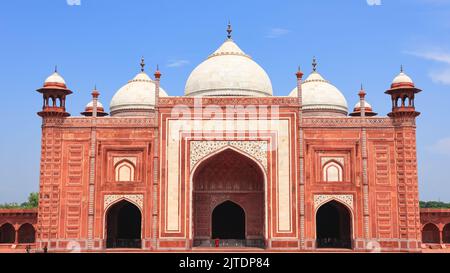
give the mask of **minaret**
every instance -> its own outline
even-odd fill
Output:
[[[61,178],[62,168],[60,164],[61,160],[63,137],[61,125],[66,117],[70,116],[65,107],[66,100],[66,96],[73,92],[67,88],[65,80],[60,76],[55,67],[55,72],[46,79],[42,88],[36,90],[43,95],[43,102],[42,111],[37,114],[42,117],[42,135],[41,146],[39,198],[36,245],[38,249],[48,249],[50,252],[54,246],[51,242],[58,238],[59,222]]]
[[[422,91],[414,86],[415,85],[410,77],[405,74],[402,66],[400,74],[392,81],[391,88],[384,93],[391,95],[392,105],[392,111],[387,115],[392,118],[395,132],[394,136],[395,140],[396,163],[395,180],[396,186],[398,190],[397,194],[398,206],[399,237],[402,239],[401,246],[401,250],[414,251],[419,251],[421,242],[419,198],[418,187],[417,159],[416,144],[416,117],[421,114],[415,110],[414,95]]]
[[[415,94],[416,94],[422,91],[414,86],[415,85],[409,76],[406,75],[403,70],[403,66],[401,66],[401,72],[393,81],[390,89],[385,92],[387,94],[391,96],[392,104],[392,112],[387,115],[393,118],[397,122],[406,121],[410,121],[414,122],[415,118],[421,114],[415,110]]]
[[[37,91],[43,95],[43,104],[42,111],[38,113],[39,116],[44,117],[67,117],[71,115],[66,111],[65,102],[66,104],[66,96],[72,94],[72,91],[67,88],[65,80],[59,75],[57,70],[55,67],[55,72],[46,79],[42,88],[39,88]]]

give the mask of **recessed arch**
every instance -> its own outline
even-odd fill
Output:
[[[5,223],[1,226],[0,227],[0,244],[11,244],[15,242],[16,233],[15,229],[13,225],[9,223]]]
[[[131,182],[135,181],[135,166],[131,161],[125,159],[120,161],[115,165],[115,181],[118,182]]]
[[[19,244],[34,243],[35,241],[35,236],[36,232],[34,227],[32,224],[26,223],[21,225],[18,231],[18,242]]]
[[[139,207],[125,199],[116,202],[110,205],[105,214],[105,223],[106,245],[107,248],[142,248],[142,213]]]
[[[343,180],[343,166],[338,162],[334,160],[330,160],[324,164],[322,169],[323,181],[328,182],[342,182]]]
[[[442,233],[442,235],[443,243],[448,244],[450,244],[450,223],[447,223],[444,227]]]
[[[422,229],[422,242],[424,243],[435,244],[439,244],[440,242],[440,232],[438,227],[433,223],[428,223],[424,225]]]
[[[346,205],[336,200],[332,200],[323,204],[317,208],[315,220],[316,226],[316,244],[317,248],[352,248],[353,232],[353,217],[351,209]]]
[[[191,230],[191,235],[194,241],[194,246],[200,245],[204,242],[212,240],[212,218],[213,211],[216,206],[226,202],[231,202],[241,207],[247,217],[245,218],[246,226],[246,241],[251,243],[262,242],[256,244],[263,244],[266,232],[267,220],[265,216],[267,209],[265,202],[266,175],[264,169],[258,161],[244,153],[232,147],[226,147],[207,156],[197,163],[191,174],[191,187],[192,191],[191,214],[192,223]]]

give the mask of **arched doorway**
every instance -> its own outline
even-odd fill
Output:
[[[22,244],[33,243],[35,242],[35,230],[33,226],[31,224],[27,223],[22,225],[21,226],[18,231],[18,243]]]
[[[450,244],[450,223],[449,223],[445,225],[443,229],[443,243],[448,244]]]
[[[245,212],[240,206],[235,203],[230,201],[226,201],[215,208],[212,214],[212,239],[228,239],[245,240],[246,236],[245,231]]]
[[[15,230],[12,224],[8,223],[4,223],[0,228],[0,244],[11,244],[15,242]]]
[[[336,201],[330,201],[319,208],[316,215],[316,238],[318,248],[352,248],[351,230],[352,222],[350,213],[346,206]]]
[[[141,213],[138,207],[131,203],[125,200],[122,200],[109,208],[106,216],[107,244],[107,248],[141,248]]]
[[[193,226],[194,246],[212,246],[219,240],[221,246],[241,246],[264,247],[265,223],[265,206],[264,189],[265,175],[263,170],[256,161],[233,149],[229,148],[214,155],[205,160],[196,167],[193,176]]]
[[[439,229],[436,225],[432,223],[429,223],[425,225],[422,230],[422,242],[424,243],[435,244],[439,244],[440,242],[440,233]]]

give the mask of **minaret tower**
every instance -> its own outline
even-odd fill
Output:
[[[398,218],[399,224],[400,248],[407,251],[419,251],[421,238],[420,225],[421,227],[420,218],[418,184],[416,142],[416,117],[421,114],[415,110],[414,95],[422,91],[414,86],[415,85],[410,77],[405,74],[402,66],[400,74],[392,81],[391,88],[384,93],[391,95],[392,103],[392,112],[387,115],[392,118],[395,131],[396,172],[398,209],[399,213]]]
[[[47,78],[45,82],[43,87],[37,90],[37,91],[43,95],[43,104],[42,111],[38,113],[39,116],[44,117],[67,117],[71,115],[66,111],[65,102],[66,104],[66,96],[72,94],[72,91],[67,88],[65,80],[59,75],[55,67],[55,72]]]
[[[55,68],[55,72],[46,79],[42,88],[36,90],[43,95],[43,106],[38,115],[42,117],[42,130],[41,163],[38,213],[37,230],[37,237],[36,241],[38,249],[48,249],[49,252],[57,246],[53,243],[59,236],[59,219],[62,169],[61,164],[62,142],[62,131],[61,126],[65,118],[70,116],[65,107],[66,97],[73,92],[67,88],[65,80],[61,77]]]
[[[394,79],[391,85],[391,88],[384,93],[391,95],[392,103],[392,112],[387,115],[393,118],[398,122],[407,121],[414,121],[414,118],[421,114],[415,110],[415,94],[416,94],[422,91],[414,86],[415,85],[410,77],[405,74],[402,65],[400,74]]]

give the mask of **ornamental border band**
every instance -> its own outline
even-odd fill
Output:
[[[415,107],[416,94],[422,92],[402,69],[385,91],[386,103],[392,104],[392,111],[385,116],[378,115],[367,100],[364,88],[355,89],[355,107],[349,108],[343,93],[325,78],[315,57],[309,75],[304,75],[300,68],[292,74],[292,91],[289,96],[274,96],[269,76],[232,38],[231,24],[225,42],[192,71],[186,83],[184,96],[171,96],[162,88],[164,78],[158,68],[152,77],[146,73],[144,58],[137,75],[116,92],[111,100],[108,114],[100,101],[100,92],[94,88],[92,98],[80,116],[71,116],[65,109],[72,92],[57,69],[37,91],[42,95],[42,132],[38,210],[0,210],[0,252],[29,251],[68,252],[115,252],[128,251],[139,252],[242,251],[293,252],[344,251],[421,252],[426,243],[450,243],[450,228],[441,223],[436,223],[437,231],[423,227],[432,222],[432,212],[449,217],[450,211],[419,210],[419,201],[416,150],[416,119],[419,115]],[[369,96],[382,96],[381,92],[370,92]]]

